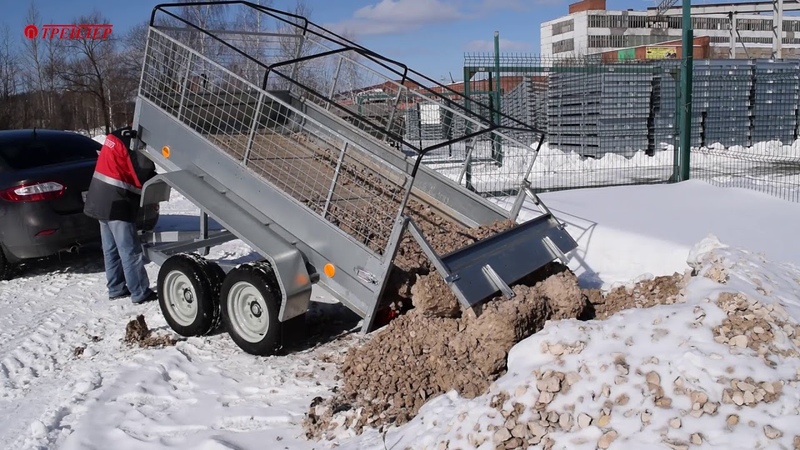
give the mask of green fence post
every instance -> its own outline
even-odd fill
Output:
[[[690,158],[692,127],[692,84],[693,62],[693,33],[691,27],[691,0],[683,0],[682,17],[682,45],[681,96],[682,105],[680,151],[680,170],[678,181],[684,181],[690,179]]]
[[[501,96],[502,88],[500,68],[499,39],[499,32],[495,30],[494,39],[494,58],[496,78],[496,84],[494,96],[495,100],[494,105],[495,111],[491,113],[493,120],[493,124],[499,126],[501,121],[500,115],[501,107]],[[501,167],[503,159],[502,146],[500,138],[497,134],[493,134],[493,155],[497,165]]]
[[[472,73],[470,69],[465,67],[464,70],[464,106],[467,112],[467,117],[471,118],[469,113],[471,108],[470,97],[470,80]],[[465,186],[468,190],[472,190],[472,167],[471,158],[468,151],[467,151],[465,177]],[[465,120],[465,134],[467,135],[472,132],[471,128],[472,128],[470,120]]]
[[[680,156],[681,140],[684,133],[681,131],[683,127],[682,88],[680,81],[682,78],[682,71],[679,67],[678,69],[671,69],[670,74],[676,82],[675,87],[675,99],[674,109],[675,117],[673,123],[675,134],[673,138],[673,174],[669,181],[674,182],[680,181]]]

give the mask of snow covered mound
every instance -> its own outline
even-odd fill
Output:
[[[339,448],[517,449],[529,447],[583,449],[718,448],[723,449],[800,448],[800,390],[797,385],[800,374],[800,267],[769,262],[758,255],[724,246],[712,235],[693,248],[688,262],[695,272],[677,303],[619,312],[606,320],[549,322],[542,331],[512,347],[508,359],[508,372],[491,386],[488,393],[467,401],[452,391],[427,403],[410,423],[381,435],[373,429]]]

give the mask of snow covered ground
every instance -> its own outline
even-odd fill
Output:
[[[776,346],[788,353],[777,357],[775,368],[764,364],[755,351],[715,340],[714,330],[726,315],[715,301],[721,291],[741,292],[781,315],[786,326],[800,322],[800,241],[794,237],[800,206],[748,190],[715,187],[696,180],[675,185],[639,186],[556,192],[542,196],[581,245],[570,262],[586,286],[609,286],[643,277],[685,271],[690,254],[693,262],[718,259],[730,278],[725,286],[702,277],[692,278],[685,303],[626,312],[604,322],[552,322],[540,333],[518,344],[511,352],[508,371],[485,396],[467,401],[448,394],[429,403],[414,421],[383,436],[371,432],[358,437],[343,435],[339,442],[306,441],[300,423],[313,397],[326,395],[336,384],[336,363],[348,348],[366,337],[348,333],[332,341],[320,336],[321,343],[285,356],[258,358],[242,353],[225,334],[189,339],[163,349],[131,347],[122,341],[126,323],[140,313],[157,332],[169,332],[156,303],[139,306],[106,299],[101,257],[97,251],[34,264],[13,280],[0,283],[0,411],[0,449],[170,449],[331,448],[436,448],[443,441],[465,448],[485,438],[484,448],[495,448],[489,426],[505,420],[491,400],[502,391],[510,394],[507,404],[536,402],[540,394],[537,386],[548,370],[579,374],[570,391],[552,399],[552,411],[569,412],[577,431],[555,435],[557,448],[593,448],[600,436],[618,434],[611,448],[663,448],[662,435],[676,442],[700,441],[708,448],[791,448],[799,426],[798,358],[790,353],[793,335],[775,329]],[[751,377],[760,384],[785,380],[779,400],[747,407],[723,402],[724,380]],[[314,291],[315,311],[340,319],[327,331],[327,337],[357,326],[350,315],[321,291]],[[192,225],[193,206],[175,194],[171,203],[164,205],[162,227],[183,228]],[[673,406],[656,408],[645,386],[647,373],[656,372]],[[214,248],[211,258],[242,261],[254,257],[240,241]],[[688,413],[697,399],[680,393],[703,389],[715,412],[695,417]],[[605,403],[625,393],[628,407],[616,404],[605,414]],[[702,240],[712,232],[728,247]],[[570,353],[562,349],[583,341],[582,351]],[[151,264],[147,269],[154,283],[159,268]],[[651,412],[625,416],[634,406]],[[631,373],[618,374],[621,357]],[[739,426],[728,421],[736,413]],[[681,390],[672,381],[681,376]],[[618,375],[629,378],[619,385]]]

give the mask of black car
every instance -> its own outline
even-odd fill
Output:
[[[64,251],[74,250],[83,244],[99,241],[99,223],[83,214],[85,194],[90,185],[101,144],[92,139],[73,132],[50,130],[0,130],[0,279],[8,278],[11,265],[23,260],[45,257]],[[140,212],[139,229],[151,230],[158,219],[157,207]]]

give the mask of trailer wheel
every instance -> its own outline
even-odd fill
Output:
[[[219,303],[221,288],[226,275],[225,271],[218,264],[203,258],[202,259],[205,263],[205,269],[206,275],[210,283],[211,293],[211,297],[214,304],[214,315],[213,320],[208,332],[211,332],[217,329],[222,323],[221,312]]]
[[[0,281],[10,279],[11,277],[11,263],[5,255],[3,247],[0,242]]]
[[[219,323],[218,290],[215,271],[208,261],[195,254],[179,254],[170,257],[162,265],[159,271],[157,286],[160,308],[169,326],[177,333],[186,337],[203,335],[209,332]]]
[[[241,349],[250,354],[263,356],[273,354],[279,345],[281,324],[278,320],[280,304],[280,292],[271,268],[265,264],[246,264],[233,269],[227,274],[221,290],[221,306],[223,321],[232,339]]]

